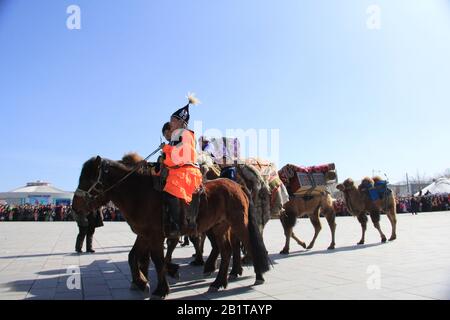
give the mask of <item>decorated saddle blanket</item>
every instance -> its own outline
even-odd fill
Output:
[[[367,192],[367,193],[369,197],[372,201],[383,200],[386,196],[391,194],[392,190],[388,188],[388,182],[385,180],[381,180],[373,183],[372,183],[368,181],[364,181],[359,187],[361,191]]]
[[[326,190],[327,185],[331,183],[337,182],[337,176],[334,162],[333,163],[307,167],[302,166],[298,166],[290,164],[286,165],[277,172],[281,180],[285,185],[288,191],[291,195],[300,193],[311,192],[315,190],[320,193]]]
[[[231,165],[238,161],[240,157],[240,141],[236,138],[231,138],[223,137],[221,138],[212,138],[210,142],[212,145],[211,152],[215,162],[220,165]]]

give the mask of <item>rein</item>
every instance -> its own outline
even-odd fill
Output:
[[[99,174],[97,179],[95,183],[86,191],[79,188],[75,191],[75,195],[79,196],[85,199],[87,198],[91,201],[95,200],[99,197],[105,194],[116,187],[134,173],[142,167],[142,164],[159,151],[164,145],[164,143],[160,143],[162,144],[154,151],[150,154],[131,171],[111,186],[105,190],[101,190],[97,188],[98,185],[103,186],[101,179],[104,171],[107,173],[107,170],[103,170],[104,161],[102,160],[98,168],[99,170]],[[98,194],[94,196],[90,193],[95,190]]]

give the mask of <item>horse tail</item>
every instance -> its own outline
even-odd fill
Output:
[[[270,270],[269,263],[269,257],[261,234],[256,221],[256,209],[254,205],[251,197],[249,197],[248,223],[248,227],[250,247],[251,253],[254,269],[256,274],[262,274]]]

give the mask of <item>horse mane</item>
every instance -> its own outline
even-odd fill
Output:
[[[130,153],[125,154],[119,162],[120,163],[121,163],[128,167],[133,167],[140,162],[144,160],[140,155],[134,152],[130,152]]]

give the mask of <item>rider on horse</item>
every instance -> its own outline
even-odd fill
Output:
[[[163,150],[163,162],[168,170],[168,176],[163,191],[165,217],[168,221],[169,230],[168,237],[176,237],[180,236],[181,226],[181,213],[182,207],[191,203],[194,192],[201,186],[202,180],[202,176],[197,161],[197,156],[195,148],[195,133],[187,128],[189,117],[189,106],[197,103],[197,99],[193,96],[189,96],[189,101],[187,105],[181,108],[172,114],[170,121],[170,126],[171,136],[169,144],[164,145]]]

